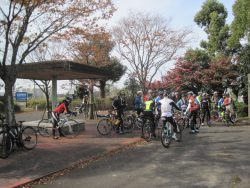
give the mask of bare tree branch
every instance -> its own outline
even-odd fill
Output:
[[[113,28],[113,33],[117,48],[116,49],[122,58],[131,66],[127,67],[131,74],[135,75],[141,85],[142,85],[144,92],[151,83],[153,79],[161,67],[165,64],[174,59],[179,49],[181,49],[185,47],[187,43],[187,36],[192,32],[188,30],[174,30],[169,26],[169,22],[158,16],[152,16],[148,14],[138,13],[130,13],[130,16],[121,20],[118,26]]]

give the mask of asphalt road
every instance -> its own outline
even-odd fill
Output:
[[[142,188],[159,187],[178,188],[182,187],[187,188],[191,187],[198,188],[203,188],[207,187],[216,188],[249,188],[250,186],[250,126],[230,127],[216,127],[202,127],[200,133],[195,135],[189,135],[187,129],[183,137],[183,142],[179,143],[173,143],[169,149],[164,149],[159,141],[155,140],[150,143],[144,143],[137,146],[102,159],[91,164],[85,167],[80,167],[72,170],[65,174],[61,174],[61,176],[53,179],[52,177],[48,178],[45,184],[35,185],[31,187],[42,188],[69,188],[101,188]]]

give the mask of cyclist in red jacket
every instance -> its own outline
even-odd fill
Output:
[[[68,97],[60,103],[52,112],[52,116],[53,132],[53,139],[57,139],[60,137],[56,136],[55,137],[56,130],[57,125],[58,127],[58,123],[60,119],[59,117],[61,113],[71,113],[71,112],[68,107],[71,102],[72,102],[72,98],[70,97]],[[59,132],[59,136],[63,136],[63,134],[61,132],[60,126],[58,129]]]

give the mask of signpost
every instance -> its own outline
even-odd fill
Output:
[[[26,102],[28,97],[28,96],[27,92],[16,92],[16,101],[21,102]]]
[[[27,106],[28,93],[26,92],[16,92],[16,101],[19,102],[26,102],[26,108]]]

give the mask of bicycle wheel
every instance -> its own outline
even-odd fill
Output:
[[[23,129],[21,133],[21,140],[24,148],[28,150],[31,150],[35,148],[37,144],[37,135],[35,129],[29,126],[28,126],[24,128]]]
[[[133,117],[131,116],[128,116],[124,117],[123,121],[124,131],[127,132],[132,132],[134,128],[134,126]]]
[[[103,135],[107,135],[111,133],[112,129],[112,125],[110,121],[109,123],[109,119],[108,119],[104,118],[106,119],[102,119],[98,122],[97,126],[97,130],[99,133],[99,134]]]
[[[1,131],[0,134],[0,158],[4,158],[3,159],[8,157],[11,152],[13,148],[13,142],[9,134],[5,131]]]
[[[161,133],[161,142],[163,146],[163,147],[168,148],[170,145],[172,141],[172,132],[168,127],[171,125],[166,126],[168,125],[164,125],[162,128]]]
[[[151,120],[148,120],[148,118],[143,126],[143,138],[148,142],[150,142],[152,137],[151,129],[152,125],[152,124]]]
[[[135,120],[135,123],[138,129],[141,129],[143,124],[143,120],[141,118],[137,117]]]
[[[176,123],[179,125],[179,128],[181,132],[185,130],[184,129],[186,128],[186,122],[185,124],[186,120],[182,118],[180,119],[178,119]]]
[[[73,119],[69,119],[68,121],[64,122],[61,126],[61,131],[62,135],[66,137],[67,138],[72,138],[78,135],[78,134],[80,130],[80,126],[78,121],[77,123],[77,121]]]
[[[195,128],[198,129],[200,128],[201,124],[201,119],[199,115],[197,115],[196,119],[196,123]]]
[[[43,120],[39,121],[37,129],[40,135],[44,137],[48,137],[52,135],[52,132],[53,126],[50,119],[41,119]]]
[[[177,131],[176,136],[179,142],[183,141],[182,140],[182,131],[185,129],[181,128],[184,126],[182,125],[181,125],[177,123],[176,122],[177,126]]]

